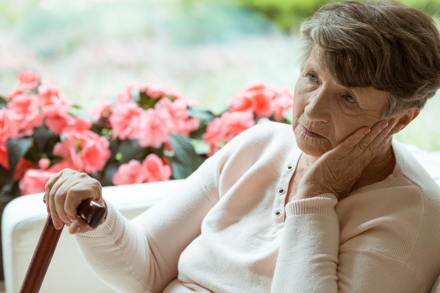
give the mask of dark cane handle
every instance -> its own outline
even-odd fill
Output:
[[[98,227],[104,217],[106,213],[106,208],[102,206],[96,202],[91,199],[89,199],[84,201],[78,206],[77,210],[78,216],[84,220],[91,228],[95,228]]]
[[[60,237],[64,226],[58,230],[55,229],[51,216],[49,213],[44,227],[27,272],[19,293],[38,293],[41,286]],[[91,199],[89,199],[82,202],[77,209],[78,216],[84,220],[90,227],[95,228],[99,225],[106,213],[106,208]]]

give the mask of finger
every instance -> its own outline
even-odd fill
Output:
[[[362,127],[354,132],[353,134],[347,137],[344,141],[334,148],[334,150],[343,156],[345,156],[349,154],[354,148],[371,130],[367,127]]]
[[[63,170],[55,174],[51,177],[49,179],[46,183],[45,186],[45,194],[44,196],[47,208],[47,213],[50,214],[50,191],[52,187],[58,179],[62,176],[63,172]]]
[[[63,172],[63,170],[62,170],[55,174],[51,177],[49,179],[46,183],[45,186],[45,193],[46,201],[48,200],[47,195],[49,195],[50,190],[56,181],[62,176]]]
[[[391,131],[395,126],[397,122],[395,119],[391,119],[388,124],[373,140],[370,144],[369,148],[365,151],[369,151],[373,153],[374,153],[381,149],[381,148],[384,144],[386,142],[386,138],[387,138]]]
[[[93,195],[93,194],[90,193],[90,184],[94,184],[89,182],[88,181],[87,186],[84,184],[78,184],[69,189],[64,203],[64,209],[67,215],[67,217],[74,219],[77,217],[77,207],[85,200],[90,198],[95,199]]]
[[[50,214],[52,218],[52,222],[53,222],[55,228],[58,230],[61,228],[62,228],[63,223],[59,217],[56,211],[55,202],[56,201],[52,199],[49,203],[50,207],[51,214],[50,212]]]
[[[74,219],[69,228],[69,233],[72,234],[85,233],[93,230],[85,221],[79,218],[75,218],[77,219]]]
[[[388,139],[393,135],[401,131],[405,128],[405,125],[401,123],[396,122],[395,126],[391,130],[386,137],[386,139]]]
[[[49,205],[51,212],[52,218],[56,229],[60,229],[62,226],[63,222],[60,218],[56,207],[56,203],[55,196],[60,186],[67,180],[66,176],[62,176],[54,183],[50,190],[49,197]]]
[[[55,202],[56,211],[60,219],[65,223],[70,223],[73,218],[69,219],[68,215],[66,214],[65,207],[65,203],[67,195],[70,189],[74,187],[75,185],[79,184],[79,182],[75,183],[76,182],[72,183],[66,180],[58,189],[56,194],[54,198]]]
[[[368,148],[369,148],[371,143],[374,139],[383,129],[387,127],[388,123],[388,121],[384,120],[382,120],[378,122],[371,128],[371,132],[366,135],[356,146],[353,153],[355,156],[359,156]]]

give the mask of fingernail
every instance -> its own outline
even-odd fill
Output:
[[[381,124],[380,128],[381,130],[385,128],[388,124],[388,123],[389,122],[385,121]]]
[[[58,231],[61,227],[63,225],[57,220],[53,220],[54,226]]]
[[[69,214],[67,214],[67,216],[71,223],[73,221],[73,217]]]
[[[367,135],[371,130],[369,128],[365,130],[364,129],[363,135]]]
[[[81,226],[78,226],[75,231],[77,233],[79,233],[81,230]]]

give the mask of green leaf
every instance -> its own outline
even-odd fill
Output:
[[[288,109],[290,110],[285,110],[283,113],[283,117],[290,123],[292,123],[293,117],[293,109]]]
[[[13,199],[17,197],[21,196],[21,191],[19,187],[19,181],[11,179],[11,180],[0,189],[0,199],[1,208],[4,208],[3,204],[5,204],[9,202]]]
[[[77,109],[81,109],[82,108],[78,105],[74,104],[70,107]]]
[[[44,153],[52,150],[52,148],[48,150],[48,147],[53,144],[54,145],[58,140],[57,136],[51,131],[43,124],[42,126],[35,129],[33,136],[37,149],[40,153]]]
[[[183,179],[187,177],[193,173],[203,162],[200,156],[196,153],[192,144],[190,138],[178,134],[176,135],[169,135],[169,139],[174,152],[172,168],[174,163],[174,167],[178,173],[173,174],[174,178],[179,179]]]
[[[195,117],[203,120],[207,124],[209,123],[217,117],[210,111],[209,110],[191,106],[188,106],[189,115],[192,117]]]
[[[39,161],[42,157],[42,153],[38,151],[36,147],[35,148],[35,144],[34,146],[30,147],[26,154],[24,156],[27,160],[32,162],[36,164],[38,164]]]
[[[206,144],[204,140],[198,139],[190,139],[191,143],[194,148],[196,153],[200,155],[201,154],[205,154],[209,153],[210,149],[210,146]]]
[[[7,144],[8,160],[10,168],[10,174],[14,174],[15,169],[20,159],[24,156],[31,146],[32,144],[33,138],[31,137],[23,137],[25,138],[17,139],[8,139]]]
[[[187,174],[188,172],[187,168],[181,164],[176,162],[172,162],[171,164],[172,172],[172,179],[184,179],[188,177],[189,175]]]
[[[158,98],[152,98],[148,96],[145,92],[140,92],[139,98],[137,102],[138,106],[146,110],[149,109],[153,109],[155,105],[160,99]]]
[[[189,133],[189,137],[193,139],[203,139],[203,135],[206,133],[207,125],[202,119],[199,124],[199,128],[194,130]]]
[[[128,139],[122,141],[119,148],[120,158],[119,163],[122,164],[127,163],[132,160],[137,160],[142,162],[142,160],[146,157],[148,150],[149,149],[139,146],[139,145],[137,140],[128,140]]]
[[[7,107],[7,102],[4,98],[0,97],[0,109],[6,107]]]
[[[104,186],[109,186],[113,185],[113,181],[112,180],[114,175],[118,170],[119,167],[118,163],[115,162],[108,165],[104,170],[104,174],[102,180],[100,180],[101,185]]]
[[[0,167],[0,190],[9,182],[12,177],[9,173],[10,172],[1,166]]]

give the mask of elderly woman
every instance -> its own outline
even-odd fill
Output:
[[[164,200],[131,221],[124,218],[111,203],[103,200],[99,183],[86,175],[67,169],[55,175],[48,181],[45,196],[57,229],[65,222],[75,237],[87,262],[98,276],[117,292],[429,292],[440,273],[440,234],[437,230],[440,219],[440,188],[401,144],[392,140],[392,136],[410,123],[440,86],[440,36],[431,18],[420,11],[390,1],[360,3],[350,1],[326,5],[301,26],[302,37],[308,44],[300,76],[296,82],[292,126],[273,122],[257,125],[240,134],[207,161]],[[76,215],[76,207],[88,197],[108,206],[108,213],[99,227],[91,231]]]

